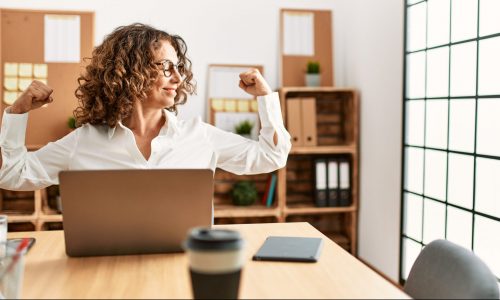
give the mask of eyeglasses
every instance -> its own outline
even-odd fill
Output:
[[[181,62],[177,63],[179,64],[174,64],[172,61],[168,60],[163,60],[163,61],[155,63],[155,64],[159,66],[161,65],[163,69],[164,76],[167,77],[171,77],[174,72],[174,68],[180,75],[181,79],[184,79],[186,76],[186,72],[185,65]]]

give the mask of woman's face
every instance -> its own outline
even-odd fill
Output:
[[[161,109],[170,107],[174,105],[174,99],[176,95],[176,91],[181,82],[181,76],[175,67],[170,69],[171,72],[165,72],[170,76],[165,76],[163,69],[168,68],[169,64],[165,63],[166,59],[176,65],[178,64],[178,60],[176,51],[168,41],[161,41],[161,47],[155,52],[155,63],[157,63],[160,75],[147,95],[147,99],[145,100],[145,104]]]

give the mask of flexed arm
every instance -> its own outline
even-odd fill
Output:
[[[7,108],[7,113],[16,114],[23,114],[28,112],[31,110],[36,109],[48,103],[50,103],[54,100],[51,96],[53,89],[41,82],[36,80],[34,80],[21,94],[16,100],[13,105]],[[2,156],[0,150],[0,168],[2,167],[3,161]]]
[[[4,113],[2,121],[2,126],[0,134],[0,188],[12,190],[32,190],[45,187],[54,184],[58,182],[58,173],[60,170],[67,169],[71,155],[75,149],[78,135],[76,131],[57,141],[49,144],[34,152],[27,152],[25,145],[25,136],[28,117],[28,112],[53,101],[51,95],[53,90],[49,87],[41,82],[37,81],[33,81],[30,85],[21,95],[12,106],[7,108]]]

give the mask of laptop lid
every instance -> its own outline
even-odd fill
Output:
[[[67,256],[91,256],[160,253],[182,251],[181,244],[191,227],[212,225],[213,170],[208,169],[163,169],[161,170],[97,170],[65,171],[59,172],[60,189],[63,211],[63,224]]]

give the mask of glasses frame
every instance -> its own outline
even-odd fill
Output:
[[[185,71],[179,71],[179,66],[180,68],[185,70],[185,66],[183,62],[179,62],[175,64],[171,61],[167,59],[166,59],[159,62],[155,62],[155,65],[162,66],[162,70],[165,77],[169,78],[173,75],[173,71],[175,68],[175,71],[179,74],[181,79],[185,79],[186,75],[185,76]]]

